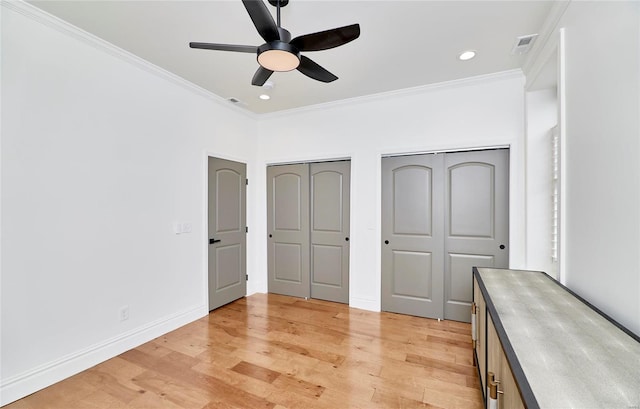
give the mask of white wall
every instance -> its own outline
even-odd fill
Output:
[[[225,106],[225,102],[190,87],[181,81],[49,17],[26,4],[2,2],[2,159],[1,294],[1,404],[7,403],[202,316],[207,313],[205,262],[205,177],[207,152],[250,163],[249,172],[254,172],[256,120]],[[192,222],[193,233],[174,235],[173,222]],[[130,319],[120,322],[119,309],[129,305]]]
[[[557,263],[552,263],[551,257],[552,217],[552,142],[549,130],[556,125],[558,115],[557,92],[555,88],[526,92],[527,131],[526,141],[526,268],[532,270],[543,271],[557,279]]]
[[[566,281],[568,286],[636,333],[640,334],[640,74],[640,3],[636,1],[621,2],[571,2],[559,26],[565,28],[566,102],[566,196]]]
[[[523,76],[517,72],[498,75],[382,96],[345,102],[341,104],[268,116],[261,120],[258,159],[259,180],[266,180],[266,164],[339,158],[352,158],[351,213],[350,304],[355,307],[377,310],[380,308],[381,160],[382,155],[440,150],[453,150],[491,146],[511,146],[510,199],[511,204],[510,263],[512,267],[524,268],[524,105]],[[256,195],[255,218],[258,222],[255,238],[259,265],[267,266],[266,238],[266,185],[261,184]],[[266,270],[262,276],[266,291]]]

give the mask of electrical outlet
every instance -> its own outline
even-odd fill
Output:
[[[120,308],[119,314],[120,318],[120,321],[125,321],[129,319],[129,306],[124,306]]]

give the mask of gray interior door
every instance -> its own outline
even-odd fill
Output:
[[[310,164],[311,221],[310,227],[311,241],[311,298],[344,303],[349,303],[349,239],[350,161],[339,161],[337,162],[315,163]]]
[[[208,235],[209,239],[208,262],[208,271],[209,309],[212,310],[246,295],[246,164],[209,157],[208,164]]]
[[[268,254],[268,292],[307,298],[310,296],[309,215],[309,164],[296,164],[294,165],[271,166],[267,167]]]
[[[443,318],[443,264],[444,250],[443,231],[444,227],[443,190],[443,163],[444,155],[440,154],[382,158],[382,310],[432,318]]]
[[[505,149],[452,153],[447,153],[445,157],[446,178],[445,191],[445,319],[469,322],[470,318],[469,314],[472,297],[472,267],[487,267],[508,268],[508,183],[509,151]]]
[[[472,296],[472,266],[508,268],[508,197],[509,149],[432,154],[386,158],[382,158],[382,310],[433,318],[441,318],[469,322]]]

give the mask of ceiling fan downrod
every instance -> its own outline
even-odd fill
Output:
[[[277,13],[277,27],[281,29],[281,7],[284,7],[289,4],[289,0],[268,0],[269,4],[270,4],[275,7],[276,7]]]
[[[289,2],[289,0],[268,0],[269,4],[270,4],[275,7],[276,7],[277,13],[277,27],[281,29],[281,7],[285,7]]]
[[[288,0],[269,0],[269,3],[276,7],[276,13],[277,17],[276,21],[277,28],[280,35],[280,41],[287,43],[291,40],[291,36],[290,32],[282,27],[281,22],[281,7],[288,5]]]

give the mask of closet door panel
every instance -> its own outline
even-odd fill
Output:
[[[410,156],[382,158],[382,310],[432,318],[443,318],[443,230],[442,181],[443,155],[430,154]]]
[[[493,150],[447,153],[445,157],[445,263],[444,267],[445,281],[444,295],[445,301],[445,319],[470,322],[469,310],[472,300],[472,267],[485,267],[508,268],[508,175],[509,151],[505,149]]]
[[[339,161],[337,162],[315,163],[310,164],[311,192],[311,297],[331,301],[345,303],[349,303],[349,282],[350,184],[350,161]]]
[[[271,166],[267,168],[267,207],[268,215],[267,219],[268,227],[268,292],[300,297],[310,297],[309,279],[309,164],[297,164],[295,165]]]

